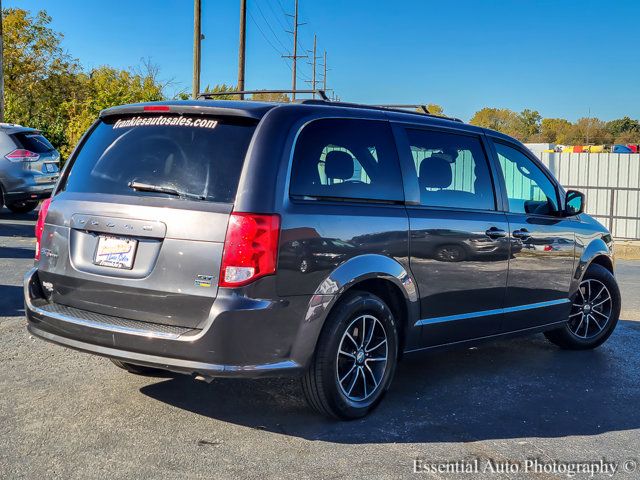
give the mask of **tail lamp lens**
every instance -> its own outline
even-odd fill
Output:
[[[5,154],[5,158],[13,162],[33,162],[39,159],[40,155],[34,152],[28,150],[22,149],[16,149],[6,155]]]
[[[35,254],[35,260],[40,260],[40,251],[41,241],[43,233],[45,221],[46,216],[51,202],[51,197],[42,202],[38,215],[38,217],[35,228],[36,247]]]
[[[236,287],[248,284],[261,277],[275,273],[276,269],[278,244],[280,227],[280,219],[278,215],[270,215],[235,212],[231,214],[226,234],[219,283],[220,287]]]

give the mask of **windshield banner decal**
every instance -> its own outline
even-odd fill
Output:
[[[177,116],[137,116],[129,119],[119,119],[113,125],[113,129],[143,126],[168,126],[189,127],[193,127],[213,129],[217,126],[218,122],[209,118]]]

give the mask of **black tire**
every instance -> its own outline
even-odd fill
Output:
[[[315,410],[324,415],[334,418],[348,420],[364,417],[377,406],[390,386],[394,374],[398,356],[398,336],[396,322],[391,311],[382,299],[370,293],[362,291],[350,291],[331,311],[322,330],[315,353],[310,366],[302,378],[302,388],[308,404]],[[351,376],[349,382],[359,382],[358,389],[365,392],[361,400],[349,398],[344,391],[346,387],[339,385],[338,377],[341,367],[348,369],[349,365],[343,366],[344,361],[353,362],[352,369],[356,367],[355,380]],[[362,344],[353,360],[339,356],[338,350],[347,337],[347,328],[353,336],[353,340]],[[383,355],[379,353],[370,354],[365,352],[380,352],[383,347],[366,349],[372,343],[379,343],[384,333],[384,356],[387,362],[378,362],[372,357]],[[369,322],[370,333],[359,335],[355,320]],[[367,392],[367,377],[370,382],[374,383],[378,374],[378,381],[374,388]],[[362,373],[362,377],[358,377],[359,369]],[[360,350],[364,355],[360,360]]]
[[[142,366],[120,361],[121,360],[110,359],[111,362],[118,367],[130,373],[138,375],[149,376],[163,376],[167,375],[167,371],[161,369],[150,367]]]
[[[602,328],[598,333],[587,336],[589,331],[589,322],[586,322],[583,330],[578,322],[583,320],[582,314],[584,307],[576,306],[576,303],[580,304],[585,303],[590,305],[588,312],[592,310],[591,305],[599,301],[583,302],[579,290],[572,299],[573,307],[566,325],[561,328],[543,333],[549,341],[564,349],[577,350],[593,349],[601,345],[608,339],[615,329],[620,315],[621,303],[620,291],[614,276],[605,268],[597,264],[592,264],[585,274],[581,283],[590,280],[594,280],[593,284],[598,285],[603,284],[612,298],[607,306],[607,320],[602,324],[597,324],[597,328]],[[585,338],[578,333],[585,331]],[[579,324],[576,330],[576,323]],[[597,317],[593,314],[592,318]]]
[[[8,209],[14,213],[21,214],[28,213],[34,210],[38,205],[40,201],[34,200],[25,200],[27,201],[22,201],[10,203],[6,205]]]

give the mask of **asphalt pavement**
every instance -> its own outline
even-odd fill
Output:
[[[33,263],[33,228],[35,215],[15,216],[2,208],[0,218],[0,478],[208,478],[407,478],[564,478],[574,462],[612,462],[617,466],[613,478],[640,478],[636,465],[640,457],[640,261],[618,261],[617,274],[623,293],[623,313],[619,326],[607,343],[593,352],[565,352],[546,342],[542,335],[492,342],[474,348],[409,357],[400,364],[392,388],[380,406],[369,418],[347,423],[327,420],[306,409],[296,380],[216,380],[208,385],[185,376],[145,377],[129,374],[113,366],[108,360],[53,345],[27,335],[22,300],[22,275]],[[477,460],[481,474],[464,473]],[[413,473],[416,460],[420,473]],[[573,478],[588,478],[583,472]]]

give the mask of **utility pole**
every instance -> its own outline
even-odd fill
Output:
[[[3,49],[3,28],[2,9],[1,0],[0,1],[0,122],[5,122],[4,113],[4,75]]]
[[[201,33],[201,0],[194,0],[194,33],[193,56],[193,72],[192,95],[193,100],[198,98],[200,87],[201,52],[201,42],[202,38]]]
[[[293,55],[284,55],[283,58],[292,58],[292,100],[295,101],[296,97],[297,67],[297,58],[305,58],[308,56],[297,55],[298,35],[298,27],[304,23],[298,23],[298,0],[295,0],[295,6],[293,18],[293,31],[287,31],[293,34]]]
[[[324,69],[323,78],[323,91],[327,92],[327,53],[325,49],[323,57],[323,71]]]
[[[240,92],[245,90],[245,64],[246,42],[246,0],[240,0],[240,28],[239,51],[238,74],[238,81],[237,88]],[[244,100],[244,95],[240,94],[240,99]]]
[[[318,35],[314,34],[313,55],[313,61],[308,63],[312,65],[312,80],[307,80],[306,82],[311,84],[312,91],[314,90],[313,96],[314,100],[316,97],[315,90],[317,89],[316,70],[317,59],[321,57],[316,56],[317,48],[317,36]]]

